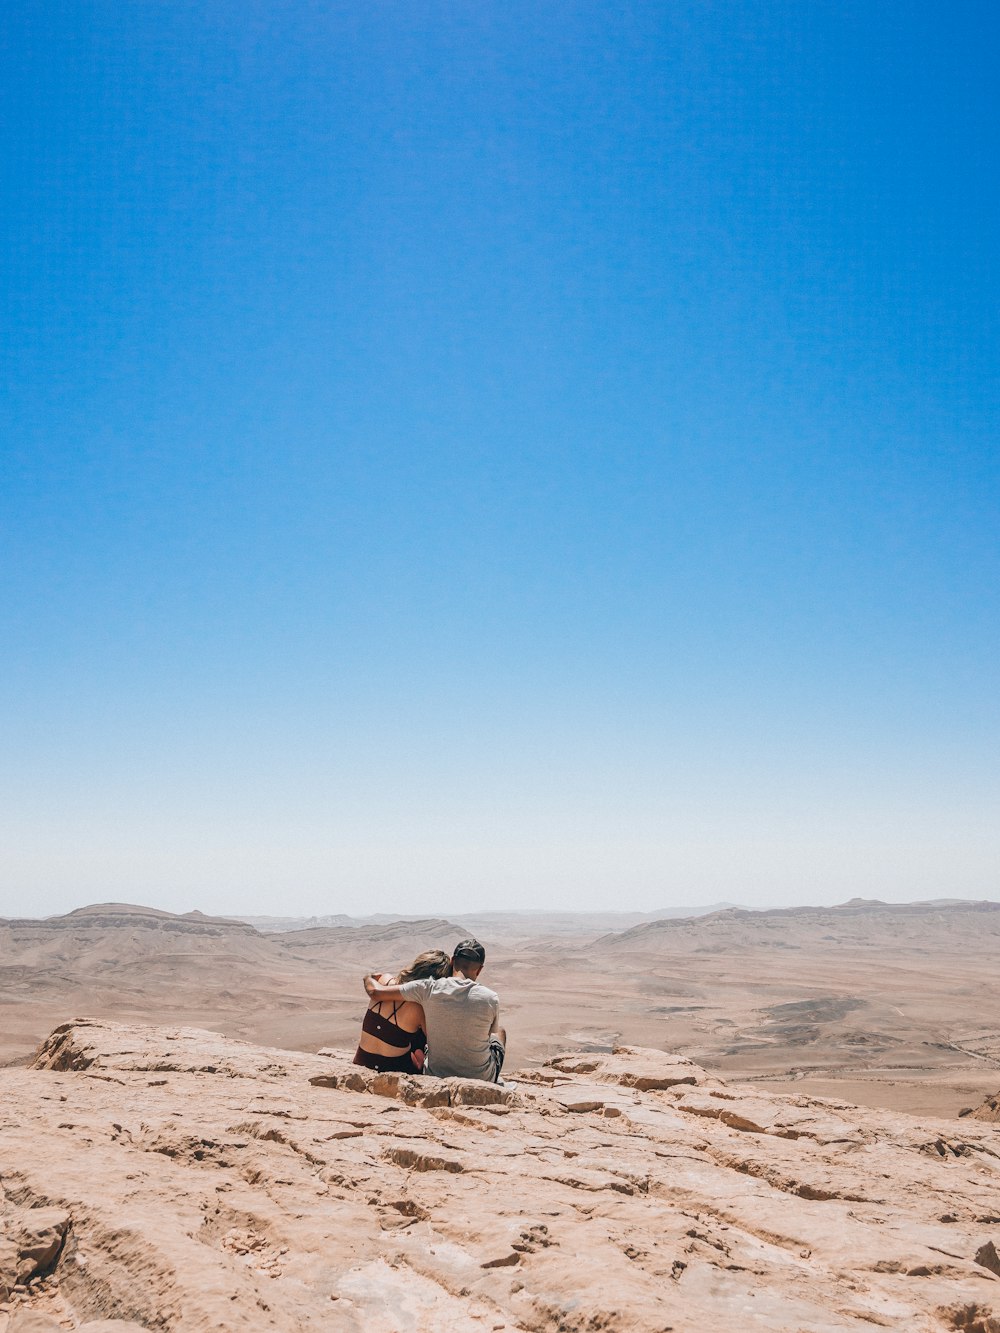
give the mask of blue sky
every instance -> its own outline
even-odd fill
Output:
[[[0,542],[1,913],[38,915],[110,898],[227,912],[444,911],[534,906],[650,909],[725,900],[761,905],[877,897],[999,896],[1000,327],[997,16],[993,5],[746,4],[115,4],[55,2],[2,15],[2,480]]]

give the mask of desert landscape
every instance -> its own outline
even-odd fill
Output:
[[[339,1329],[390,1333],[466,1327],[534,1331],[756,1329],[795,1332],[857,1328],[999,1330],[1000,1035],[993,1025],[1000,904],[945,901],[899,905],[854,900],[839,907],[626,920],[523,914],[271,926],[114,903],[0,925],[4,1123],[1,1141],[0,1333]],[[500,993],[510,1038],[505,1086],[372,1074],[349,1063],[363,1007],[361,972],[398,966],[424,947],[450,947],[474,928],[487,939],[487,979]]]
[[[997,1190],[1000,1156],[994,1105],[959,1122],[860,1109],[845,1103],[729,1085],[685,1058],[628,1046],[606,1053],[564,1053],[502,1087],[460,1079],[422,1079],[360,1070],[335,1050],[308,1055],[256,1046],[197,1029],[77,1021],[58,1026],[25,1068],[4,1070],[0,1324],[6,1333],[100,1333],[334,1330],[369,1333],[472,1329],[529,1333],[584,1333],[595,1330],[683,1333],[723,1328],[804,1332],[873,1328],[995,1333],[1000,1326]]]
[[[0,922],[3,1021],[0,1060],[25,1060],[54,1026],[78,1015],[132,1022],[189,1024],[237,1038],[298,1051],[353,1047],[364,1007],[361,977],[365,971],[398,969],[424,948],[446,948],[472,932],[488,947],[485,980],[499,992],[509,1036],[509,1066],[536,1067],[561,1050],[606,1051],[620,1043],[681,1053],[726,1079],[840,1098],[875,1107],[954,1117],[1000,1087],[1000,977],[1000,903],[951,901],[905,904],[852,901],[838,907],[754,912],[732,907],[690,918],[518,913],[459,916],[455,919],[342,920],[341,924],[264,931],[244,922],[116,904],[95,905],[49,920]]]

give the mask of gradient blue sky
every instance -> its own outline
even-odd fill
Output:
[[[2,28],[2,510],[0,612],[3,851],[0,914],[41,915],[108,898],[222,912],[451,911],[489,907],[627,908],[1000,895],[1000,449],[999,11],[990,3],[395,3],[49,3],[4,8]]]

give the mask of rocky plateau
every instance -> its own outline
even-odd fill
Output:
[[[685,1058],[632,1047],[557,1055],[497,1088],[473,1082],[370,1074],[336,1051],[309,1054],[261,1047],[206,1031],[77,1019],[56,1028],[26,1066],[4,1068],[0,1169],[3,1233],[0,1249],[0,1333],[98,1333],[323,1330],[374,1333],[469,1329],[580,1333],[601,1330],[691,1333],[706,1330],[958,1330],[1000,1333],[1000,1130],[988,1118],[932,1119],[724,1082]]]

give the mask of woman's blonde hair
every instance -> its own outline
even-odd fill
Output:
[[[440,950],[429,950],[418,955],[409,966],[398,973],[395,985],[401,985],[408,981],[419,979],[444,977],[451,975],[452,969],[450,955]]]

